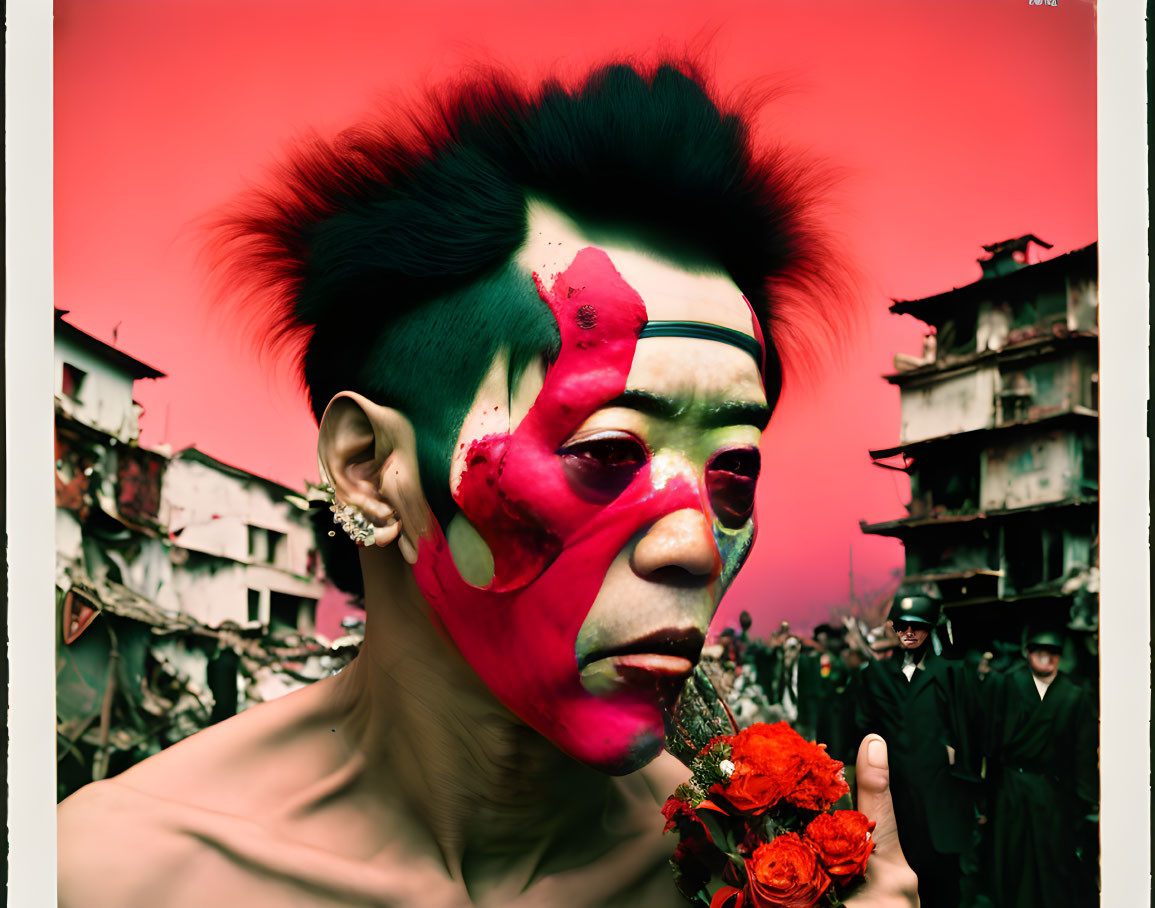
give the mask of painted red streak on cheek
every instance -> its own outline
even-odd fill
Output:
[[[512,435],[492,436],[472,443],[455,500],[493,552],[496,572],[489,589],[504,590],[521,587],[538,575],[556,556],[567,537],[602,511],[602,506],[582,500],[568,486],[556,450],[591,413],[624,390],[639,332],[647,317],[642,299],[620,276],[604,252],[589,247],[579,252],[568,269],[557,277],[551,290],[538,281],[538,291],[555,316],[561,336],[561,352],[547,375],[536,401]]]
[[[622,280],[603,251],[583,249],[548,290],[538,281],[539,291],[557,318],[562,348],[532,408],[512,434],[491,435],[472,444],[455,500],[493,552],[496,576],[484,590],[469,585],[458,575],[440,527],[421,541],[414,577],[463,657],[506,706],[578,760],[608,769],[628,766],[631,752],[653,756],[663,735],[661,714],[654,695],[630,689],[603,699],[589,694],[581,685],[575,657],[576,637],[613,560],[635,534],[667,513],[686,507],[701,508],[704,491],[680,477],[654,492],[646,466],[626,491],[608,506],[581,500],[568,486],[557,450],[590,414],[624,390],[639,332],[647,317],[638,294]]]
[[[523,587],[540,574],[545,565],[556,557],[561,548],[561,541],[515,501],[505,494],[500,484],[502,464],[512,439],[508,433],[487,436],[471,443],[456,498],[464,513],[481,534],[494,554],[495,574],[487,589],[497,592]]]

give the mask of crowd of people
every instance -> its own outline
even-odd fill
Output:
[[[702,665],[741,726],[785,720],[804,736],[820,742],[852,772],[858,745],[867,733],[881,733],[890,747],[892,793],[903,852],[919,878],[920,903],[927,908],[1018,908],[1022,906],[1083,906],[1097,904],[1098,813],[1097,712],[1090,686],[1059,667],[1069,643],[1063,631],[1050,627],[1025,628],[1020,651],[958,652],[952,648],[939,601],[919,592],[898,594],[885,624],[869,629],[853,618],[817,627],[805,638],[785,623],[766,637],[751,636],[751,615],[743,612],[739,631],[728,627],[704,653]]]

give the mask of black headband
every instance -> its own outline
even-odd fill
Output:
[[[650,337],[678,337],[699,338],[721,342],[739,348],[753,357],[758,366],[760,375],[763,371],[764,353],[762,346],[754,337],[733,329],[710,323],[675,320],[647,321],[638,336],[639,339]]]

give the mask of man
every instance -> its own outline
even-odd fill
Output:
[[[608,66],[571,89],[551,82],[530,94],[496,77],[461,83],[430,107],[302,148],[269,188],[228,219],[221,247],[236,280],[256,282],[248,301],[281,319],[273,330],[304,339],[302,373],[319,422],[319,461],[334,490],[334,534],[329,573],[363,592],[367,617],[362,653],[339,675],[229,720],[65,802],[60,813],[62,905],[186,905],[675,906],[659,806],[686,771],[660,754],[664,712],[697,661],[710,620],[751,546],[759,438],[777,398],[781,374],[772,326],[790,295],[814,287],[817,243],[793,169],[754,153],[741,115],[718,107],[692,72],[668,64],[651,70]],[[871,885],[854,905],[906,904],[909,884],[889,814],[885,744],[872,738],[860,764],[860,804],[878,820]]]
[[[814,634],[821,651],[808,657],[817,664],[815,716],[815,739],[827,746],[828,751],[834,758],[846,763],[853,763],[858,741],[853,739],[853,732],[847,736],[847,724],[853,724],[853,703],[850,698],[850,671],[844,657],[847,651],[843,628],[821,624]]]
[[[801,656],[802,646],[800,638],[790,635],[780,645],[763,654],[756,668],[758,676],[766,679],[762,684],[770,705],[769,717],[773,721],[786,721],[804,737],[813,740],[815,724],[814,706],[816,702],[817,670],[814,663],[806,660]]]
[[[990,782],[993,791],[991,821],[991,884],[998,908],[1031,905],[1063,908],[1097,904],[1095,887],[1097,794],[1097,723],[1094,707],[1087,690],[1059,669],[1065,639],[1060,632],[1042,627],[1027,632],[1023,662],[1005,674],[991,673],[986,683],[992,691],[989,713],[992,728]]]
[[[939,601],[919,591],[899,592],[888,620],[902,647],[893,658],[867,663],[858,677],[856,701],[856,723],[861,733],[879,733],[888,740],[893,778],[893,799],[904,855],[917,875],[920,901],[924,908],[953,908],[959,904],[960,855],[973,845],[976,819],[976,788],[979,778],[977,683],[962,664],[935,654],[931,638],[941,612]]]

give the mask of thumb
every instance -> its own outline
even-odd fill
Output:
[[[917,891],[918,881],[905,859],[900,845],[889,784],[890,776],[886,742],[876,734],[866,736],[860,746],[856,763],[858,810],[876,823],[872,835],[874,847],[867,866],[866,885],[845,903],[848,908],[893,908],[897,906],[916,908],[920,904]]]
[[[890,779],[887,744],[879,735],[871,734],[864,739],[859,748],[856,763],[857,809],[875,822],[873,837],[875,854],[906,862],[899,841],[889,783]]]

